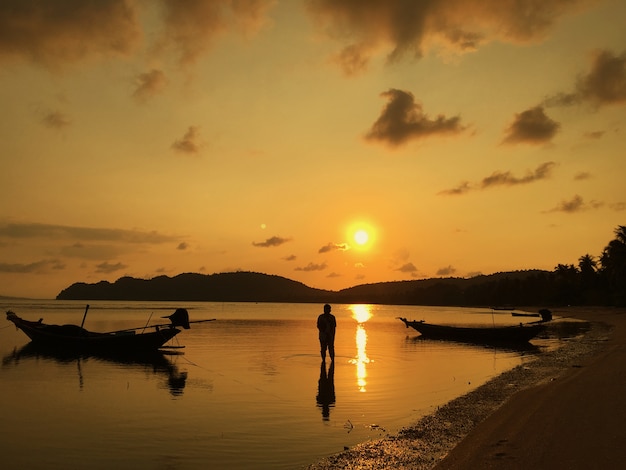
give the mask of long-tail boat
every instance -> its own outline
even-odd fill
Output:
[[[420,332],[422,336],[429,338],[464,342],[479,343],[524,343],[529,341],[545,329],[545,325],[542,321],[510,326],[499,326],[467,327],[443,325],[432,324],[421,321],[411,321],[404,318],[399,318],[407,327],[411,327]]]
[[[190,322],[187,310],[183,308],[176,309],[174,313],[163,318],[168,318],[170,323],[106,332],[94,332],[86,330],[83,326],[89,305],[88,304],[83,317],[83,322],[80,326],[71,324],[63,325],[45,324],[42,319],[38,321],[29,321],[23,319],[10,310],[6,314],[8,320],[14,323],[16,327],[26,334],[34,344],[60,350],[116,354],[133,353],[144,353],[157,350],[161,348],[181,331],[178,327],[189,329],[190,323],[194,323],[213,320],[202,320]]]

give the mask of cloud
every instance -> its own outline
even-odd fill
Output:
[[[416,273],[418,270],[416,266],[412,263],[411,262],[404,264],[395,270],[405,273]]]
[[[351,248],[350,247],[349,245],[345,243],[328,243],[328,244],[322,247],[318,250],[318,253],[326,253],[332,251],[345,251]]]
[[[613,203],[609,204],[609,206],[612,210],[617,211],[625,211],[626,209],[626,202],[616,202],[618,203]]]
[[[274,247],[279,246],[292,240],[289,238],[284,238],[276,236],[274,236],[267,239],[263,242],[253,242],[252,245],[256,247]]]
[[[465,130],[460,124],[460,117],[445,118],[442,114],[435,119],[431,119],[423,112],[422,105],[416,102],[412,93],[395,89],[390,89],[380,95],[388,98],[388,102],[384,108],[380,116],[366,135],[366,139],[383,142],[393,146],[398,146],[412,139],[417,139],[439,134],[455,134]]]
[[[578,180],[577,181],[590,179],[592,177],[591,173],[587,172],[579,172],[574,176],[574,180]]]
[[[187,250],[189,246],[188,243],[184,242],[180,242],[182,243],[179,243],[176,249],[182,251]]]
[[[592,101],[598,105],[619,104],[626,102],[626,51],[618,56],[613,55],[610,51],[604,50],[596,52],[593,57],[592,68],[589,74],[582,78],[578,84],[578,92],[584,99]]]
[[[123,264],[120,262],[113,264],[108,262],[104,262],[96,265],[96,272],[99,273],[109,274],[121,270],[125,269],[129,266]]]
[[[297,267],[296,266],[295,271],[302,271],[306,272],[319,271],[325,270],[327,268],[327,264],[325,263],[319,264],[313,263],[309,263],[309,264],[303,267]]]
[[[125,56],[134,51],[140,41],[141,35],[134,2],[126,0],[90,1],[78,0],[3,0],[0,5],[0,59],[26,59],[54,69],[62,64],[79,61],[87,58]]]
[[[276,4],[276,0],[187,0],[183,2],[175,0],[161,0],[157,2],[140,2],[133,0],[104,0],[96,1],[74,0],[3,0],[0,5],[0,60],[22,59],[31,61],[53,69],[67,64],[85,60],[128,56],[136,52],[144,39],[152,40],[148,47],[157,55],[169,49],[176,53],[181,64],[193,63],[210,48],[217,36],[232,31],[247,37],[257,32],[267,23],[269,9]],[[141,15],[157,21],[158,30],[144,35],[143,24],[147,23]],[[158,10],[157,16],[147,10]]]
[[[297,256],[293,254],[283,258],[286,261],[295,261],[297,258]]]
[[[130,243],[136,243],[157,244],[177,241],[179,237],[173,236],[163,235],[156,232],[148,232],[133,230],[79,227],[47,224],[31,223],[5,223],[0,225],[0,238],[22,239],[39,238],[63,240],[67,239],[87,241],[110,241]]]
[[[584,135],[585,138],[592,139],[597,139],[595,140],[602,138],[605,133],[604,131],[594,131],[590,132],[586,132]]]
[[[194,62],[204,53],[208,50],[217,36],[231,29],[238,30],[245,35],[256,33],[266,22],[267,11],[275,4],[276,0],[188,0],[184,2],[177,0],[162,0],[164,28],[161,36],[156,45],[157,49],[173,48],[178,53],[180,64],[189,64]]]
[[[619,55],[607,50],[597,50],[592,55],[591,70],[585,75],[579,77],[574,91],[569,93],[559,92],[544,99],[545,106],[570,106],[579,104],[583,102],[588,102],[596,106],[601,106],[626,103],[626,51]]]
[[[511,125],[507,128],[505,137],[502,143],[511,144],[521,143],[540,144],[545,143],[551,140],[556,134],[560,128],[560,124],[548,117],[541,106],[536,106],[516,115]]]
[[[539,180],[548,178],[551,174],[552,170],[557,164],[553,162],[545,162],[537,167],[534,171],[530,171],[523,177],[515,177],[509,172],[495,172],[491,175],[482,179],[480,186],[481,189],[486,189],[493,186],[512,186],[522,184],[527,184]]]
[[[167,85],[167,79],[163,71],[156,69],[152,69],[151,71],[139,74],[135,79],[135,83],[136,87],[132,95],[135,100],[139,102],[144,102],[161,92]]]
[[[572,199],[568,200],[563,200],[553,208],[544,212],[549,213],[556,212],[575,213],[585,211],[591,209],[597,209],[603,207],[604,203],[597,201],[593,200],[586,204],[583,199],[580,195],[575,195]]]
[[[27,264],[15,263],[0,263],[0,272],[3,273],[19,274],[40,273],[44,273],[51,269],[54,270],[61,270],[65,268],[65,264],[58,260],[43,260]]]
[[[47,127],[51,129],[60,130],[67,127],[72,123],[66,115],[59,111],[49,111],[42,119],[42,123]]]
[[[200,149],[200,143],[198,142],[199,132],[198,127],[194,126],[190,126],[187,131],[181,139],[175,141],[171,146],[174,150],[180,153],[191,154],[197,154]]]
[[[71,245],[61,247],[59,253],[64,256],[75,258],[85,259],[100,260],[115,257],[128,250],[124,250],[119,246],[107,244],[85,244],[78,242]]]
[[[543,39],[559,18],[578,9],[587,0],[546,0],[530,4],[513,0],[438,0],[426,1],[404,0],[350,0],[346,1],[326,0],[308,0],[307,4],[310,15],[328,36],[344,44],[343,49],[333,57],[348,75],[364,69],[372,58],[383,51],[387,52],[388,63],[410,55],[419,59],[427,49],[437,46],[459,53],[475,50],[482,45],[495,40],[512,43],[529,43]]]
[[[444,195],[461,195],[474,190],[483,190],[498,186],[513,186],[532,183],[538,181],[549,178],[556,164],[555,162],[546,162],[539,165],[534,171],[528,171],[525,176],[519,177],[512,175],[510,171],[503,172],[499,171],[495,171],[490,175],[484,178],[478,183],[473,184],[467,181],[463,181],[456,187],[441,191],[437,194]]]
[[[450,276],[456,273],[456,269],[450,265],[449,266],[438,269],[436,273],[439,276]]]

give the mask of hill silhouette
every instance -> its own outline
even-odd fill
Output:
[[[279,276],[252,272],[235,272],[206,275],[194,273],[184,273],[173,277],[161,276],[146,280],[129,277],[123,277],[112,283],[105,281],[91,284],[76,283],[58,293],[57,300],[125,300],[148,301],[209,301],[232,302],[288,302],[299,303],[322,302],[432,305],[510,305],[523,302],[519,295],[513,295],[504,286],[519,286],[531,279],[547,275],[545,271],[533,270],[501,273],[467,279],[461,278],[444,278],[364,284],[338,291],[334,291],[311,288],[302,283]]]
[[[435,278],[420,280],[388,282],[361,285],[338,291],[315,289],[298,282],[280,276],[249,272],[234,272],[208,275],[187,273],[173,277],[161,276],[148,280],[123,277],[112,283],[102,281],[94,284],[76,283],[65,289],[56,298],[60,300],[108,300],[199,301],[302,302],[371,303],[385,304],[479,306],[550,305],[626,305],[626,225],[614,229],[615,238],[609,242],[598,258],[588,254],[581,256],[577,266],[570,264],[558,264],[554,271],[534,270],[506,272],[468,278]]]

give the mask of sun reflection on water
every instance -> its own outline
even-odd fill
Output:
[[[367,343],[367,333],[364,325],[372,316],[370,305],[356,304],[348,307],[352,312],[352,317],[357,321],[357,325],[355,337],[356,345],[356,357],[349,362],[356,364],[356,374],[358,390],[361,392],[366,392],[367,380],[367,365],[371,362],[367,355],[366,349]]]

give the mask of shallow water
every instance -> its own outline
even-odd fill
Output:
[[[13,468],[143,468],[168,469],[222,468],[237,469],[258,468],[297,469],[360,442],[399,431],[440,405],[475,388],[501,372],[527,361],[543,349],[556,346],[555,340],[537,339],[533,348],[510,350],[423,340],[415,330],[407,329],[396,317],[436,322],[517,324],[520,320],[505,312],[476,309],[362,305],[333,305],[333,313],[337,316],[336,360],[321,364],[315,323],[321,304],[188,303],[92,302],[84,327],[94,331],[109,331],[158,323],[178,307],[187,307],[192,320],[216,318],[216,321],[194,324],[174,339],[185,347],[184,355],[168,356],[152,362],[122,362],[90,357],[59,357],[29,351],[28,338],[9,323],[0,325],[0,417],[0,446],[2,462]],[[45,323],[81,323],[85,306],[83,302],[18,301],[1,305],[28,320],[43,318]]]

